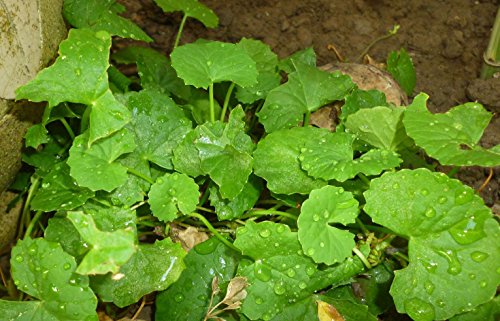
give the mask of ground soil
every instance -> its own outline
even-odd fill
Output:
[[[215,11],[220,19],[220,28],[209,30],[197,21],[188,20],[181,42],[191,42],[199,38],[236,42],[243,37],[259,39],[268,44],[281,58],[298,50],[312,46],[317,53],[319,65],[338,61],[338,57],[327,47],[332,44],[346,61],[354,61],[373,40],[385,34],[396,24],[401,26],[396,36],[378,43],[368,53],[376,61],[383,62],[390,51],[406,48],[413,59],[417,73],[417,84],[414,93],[425,92],[430,95],[429,107],[434,112],[443,112],[456,105],[472,100],[483,102],[492,111],[498,111],[500,103],[497,99],[500,90],[498,81],[486,83],[477,81],[481,69],[483,52],[487,44],[499,2],[492,0],[477,1],[469,0],[355,0],[351,1],[329,0],[295,0],[281,1],[259,0],[199,0]],[[127,16],[131,18],[156,40],[151,46],[164,52],[170,52],[181,18],[180,14],[165,14],[150,0],[118,0],[128,8]],[[473,168],[462,168],[457,176],[477,190],[489,173],[489,169]],[[480,193],[490,207],[499,202],[500,168],[495,168],[492,180]],[[500,118],[496,115],[481,142],[486,148],[500,143]]]

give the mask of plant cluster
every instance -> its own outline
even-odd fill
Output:
[[[443,173],[433,171],[437,165],[494,167],[500,165],[500,145],[486,150],[477,144],[492,116],[478,103],[465,103],[443,114],[433,114],[426,109],[427,94],[418,94],[407,108],[390,105],[382,92],[360,90],[347,75],[318,70],[313,49],[306,49],[281,60],[262,42],[248,38],[235,43],[201,40],[178,47],[181,31],[188,17],[197,19],[209,28],[217,26],[216,14],[195,0],[154,0],[165,12],[182,11],[184,15],[174,49],[168,56],[146,47],[131,46],[110,55],[112,35],[146,41],[152,40],[134,24],[118,15],[124,9],[113,0],[64,0],[64,16],[73,27],[60,45],[58,60],[17,91],[17,98],[47,103],[42,122],[32,127],[26,135],[27,151],[22,159],[34,169],[26,186],[26,203],[21,224],[23,235],[10,253],[13,287],[8,288],[12,300],[0,300],[2,320],[97,320],[96,305],[101,301],[112,315],[155,292],[155,320],[375,320],[393,308],[415,320],[486,320],[494,317],[500,303],[494,296],[500,280],[498,223],[475,191]],[[415,77],[409,55],[404,50],[390,54],[389,69],[407,92],[412,93]],[[344,102],[335,132],[309,125],[310,114],[335,101]],[[116,66],[134,63],[138,76],[123,75]]]

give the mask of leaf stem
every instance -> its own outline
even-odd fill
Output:
[[[213,233],[215,237],[216,237],[223,243],[230,248],[238,252],[239,253],[241,253],[241,251],[224,237],[217,231],[205,217],[197,213],[192,213],[188,216],[193,217],[199,219],[208,229],[209,231]]]
[[[370,181],[363,173],[359,173],[357,176],[359,177],[361,181],[362,181],[368,186],[370,186]]]
[[[293,220],[297,220],[297,217],[291,213],[274,210],[251,210],[241,217],[241,219],[248,218],[254,216],[276,215],[288,218]]]
[[[364,255],[355,247],[352,250],[360,259],[367,268],[370,269],[372,268],[372,266]]]
[[[379,42],[383,40],[387,39],[395,35],[398,31],[400,27],[399,25],[395,25],[394,24],[393,29],[389,30],[386,34],[377,38],[370,43],[356,59],[354,62],[358,62],[362,60],[364,56],[368,53],[371,48]]]
[[[200,206],[198,206],[195,208],[201,211],[204,211],[205,212],[214,214],[215,212],[216,211]]]
[[[311,114],[311,113],[309,110],[305,113],[303,123],[303,127],[308,127],[309,125]]]
[[[364,224],[359,218],[356,218],[355,220],[358,225],[362,231],[364,233],[362,234],[368,235],[369,233],[369,231]]]
[[[182,34],[185,23],[188,17],[185,13],[180,24],[178,32],[176,36],[176,38],[174,44],[174,50],[178,45],[180,40],[181,34]]]
[[[231,83],[227,91],[224,102],[223,107],[220,118],[221,121],[224,121],[226,112],[227,112],[229,101],[232,93],[235,86],[235,82]]]
[[[35,215],[32,219],[25,232],[24,237],[25,238],[30,236],[34,227],[43,213],[45,213],[42,211],[37,211]]]
[[[210,118],[211,122],[215,122],[215,114],[214,97],[214,92],[213,83],[209,85],[209,92],[210,110]]]
[[[75,135],[72,129],[68,123],[65,118],[61,118],[60,121],[63,125],[68,133],[72,141],[73,140],[75,139]]]
[[[20,238],[22,234],[22,230],[25,225],[25,223],[29,222],[30,206],[30,204],[39,186],[41,178],[37,175],[33,180],[33,181],[29,189],[23,209],[19,225],[18,234],[18,238]],[[30,222],[28,225],[31,224]]]
[[[155,184],[154,183],[153,179],[147,176],[132,168],[127,167],[127,171],[131,174],[132,174],[147,181],[148,183],[153,184]]]

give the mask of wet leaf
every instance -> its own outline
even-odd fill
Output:
[[[197,41],[197,42],[177,47],[171,54],[172,65],[179,77],[183,79],[186,84],[201,88],[207,89],[209,85],[225,81],[230,81],[242,87],[252,86],[257,83],[257,71],[255,62],[244,49],[235,44],[212,41]]]
[[[345,97],[345,102],[341,109],[341,113],[339,117],[341,122],[345,122],[349,115],[356,113],[358,110],[362,109],[371,108],[379,106],[388,106],[385,95],[383,92],[376,90],[370,90],[366,91],[357,88]]]
[[[117,273],[121,266],[127,262],[136,250],[136,235],[135,230],[129,227],[111,232],[100,231],[96,226],[92,216],[79,212],[71,212],[66,216],[73,224],[84,241],[84,247],[88,247],[89,250],[77,268],[76,272],[83,275],[94,274],[104,274],[108,272]]]
[[[193,179],[183,174],[177,173],[167,174],[157,179],[155,183],[151,187],[149,194],[149,202],[153,215],[157,217],[162,221],[169,222],[175,219],[179,213],[188,214],[194,211],[198,203],[199,193],[198,186]]]
[[[264,126],[268,133],[278,130],[297,126],[306,112],[313,112],[323,106],[333,101],[342,99],[355,87],[350,77],[337,73],[331,73],[320,70],[315,67],[293,61],[296,71],[290,74],[287,82],[270,91],[262,109],[258,114],[259,120]]]
[[[76,264],[74,258],[65,252],[58,243],[50,242],[40,238],[33,240],[28,238],[19,241],[12,251],[11,265],[14,282],[19,289],[38,300],[28,301],[8,301],[0,300],[0,309],[2,313],[2,318],[8,320],[93,320],[97,321],[97,299],[88,285],[88,277],[75,274]]]
[[[352,250],[355,246],[354,238],[354,234],[344,230],[331,226],[332,223],[339,223],[343,225],[354,223],[359,212],[358,207],[358,202],[355,200],[350,192],[345,192],[342,187],[326,186],[322,188],[311,192],[308,200],[303,203],[301,209],[301,213],[297,222],[298,228],[298,237],[305,254],[309,256],[317,263],[324,263],[328,265],[343,261],[352,254]]]
[[[294,62],[304,64],[311,66],[316,66],[316,54],[313,49],[314,48],[311,47],[298,51],[287,57],[283,59],[279,62],[279,69],[288,73],[291,73],[296,70]]]
[[[210,28],[214,28],[218,26],[218,17],[212,10],[196,0],[185,0],[181,1],[175,0],[154,0],[158,6],[162,8],[164,12],[168,12],[181,11],[185,15],[196,19],[203,23],[206,27]]]
[[[405,49],[401,48],[399,52],[393,51],[390,53],[387,59],[387,70],[404,90],[409,97],[412,94],[416,83],[416,74],[414,66],[411,58]]]
[[[112,35],[116,35],[124,38],[128,38],[150,42],[152,39],[133,22],[118,15],[124,11],[124,7],[113,0],[64,0],[64,4],[63,13],[66,20],[73,26],[79,28],[88,28],[97,31],[104,30],[108,32]]]
[[[473,191],[456,180],[449,179],[446,175],[431,172],[425,169],[405,170],[395,173],[387,173],[380,178],[372,180],[370,188],[365,194],[366,204],[364,209],[375,222],[391,228],[395,233],[409,236],[409,266],[395,273],[395,278],[390,291],[399,312],[406,313],[415,320],[425,320],[446,319],[456,314],[471,310],[492,298],[500,281],[498,260],[500,248],[491,246],[500,235],[498,223],[493,219],[490,211]]]
[[[425,105],[428,98],[427,94],[420,94],[414,98],[412,104],[406,108],[403,122],[409,136],[415,140],[416,145],[424,149],[428,155],[436,159],[443,165],[468,166],[476,165],[488,167],[500,166],[500,148],[496,147],[489,149],[482,148],[478,143],[492,116],[479,103],[468,103],[454,107],[444,114],[431,114]]]

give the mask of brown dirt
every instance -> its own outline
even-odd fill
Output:
[[[265,0],[200,0],[214,10],[220,19],[220,27],[209,31],[196,21],[188,19],[181,42],[187,43],[199,38],[236,42],[243,37],[259,39],[268,44],[281,58],[311,45],[318,55],[318,65],[337,61],[337,56],[326,47],[333,44],[346,61],[355,61],[360,54],[374,39],[385,34],[396,24],[401,26],[398,35],[375,45],[368,54],[377,61],[383,62],[390,51],[405,47],[412,57],[417,71],[417,82],[415,93],[425,92],[430,95],[430,109],[434,112],[443,112],[454,106],[473,99],[491,105],[491,111],[495,110],[497,103],[494,99],[500,89],[491,90],[491,81],[487,86],[477,82],[482,61],[482,54],[487,45],[490,31],[498,8],[498,1],[448,0],[433,1],[427,0],[355,0],[351,1],[309,0],[269,1]],[[153,47],[164,52],[170,52],[181,18],[180,14],[165,14],[150,0],[118,0],[128,8],[128,15],[154,39]],[[489,171],[479,168],[460,169],[459,178],[476,189],[483,183]],[[499,202],[500,168],[496,168],[494,178],[481,194],[489,206]],[[490,147],[500,142],[500,120],[497,115],[487,130],[482,142],[483,146]]]

